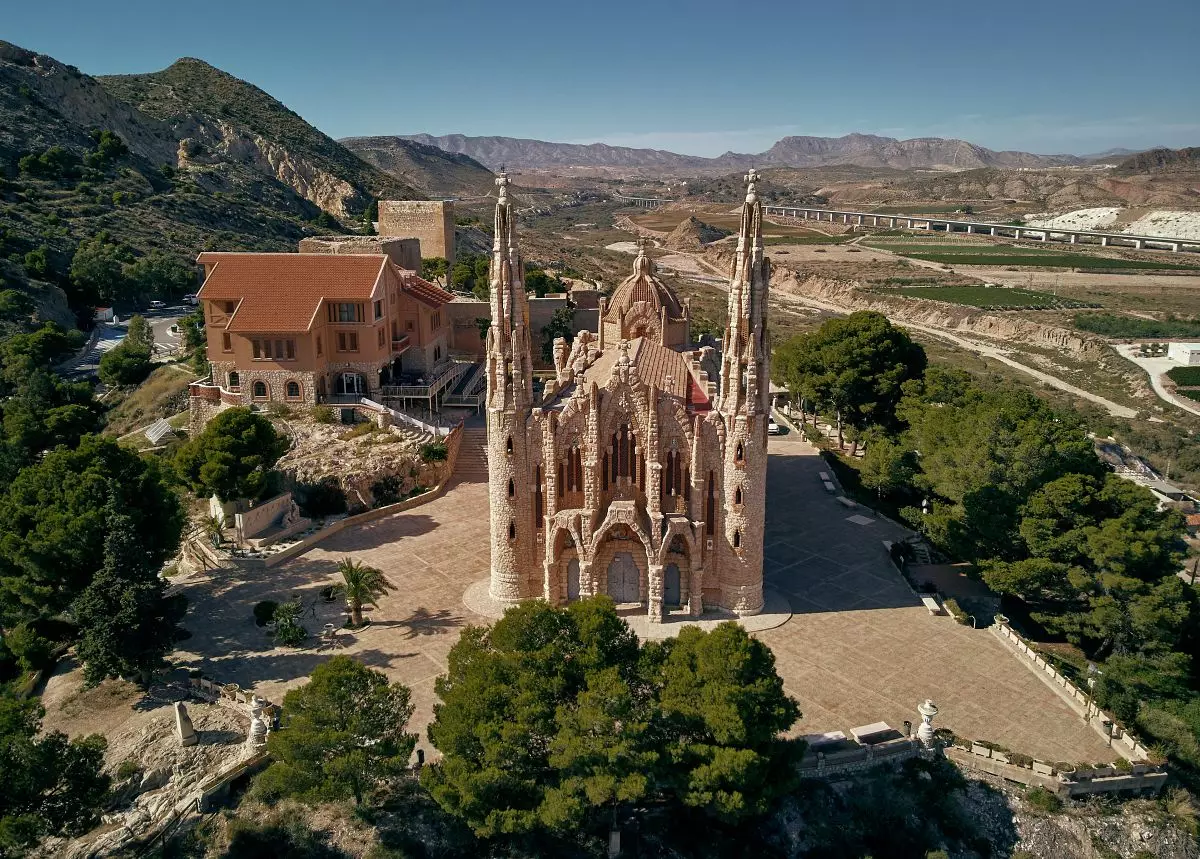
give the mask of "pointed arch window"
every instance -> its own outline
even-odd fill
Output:
[[[618,430],[612,435],[609,453],[610,471],[610,478],[614,484],[621,478],[625,478],[632,482],[637,482],[639,478],[639,469],[636,462],[639,452],[636,436],[630,429],[628,424],[622,424]]]
[[[735,463],[740,465],[745,463],[745,450],[744,445],[740,440],[737,444],[735,451]]]
[[[534,492],[534,509],[535,529],[541,530],[544,524],[543,475],[542,465],[536,465]]]
[[[743,494],[742,487],[738,486],[735,490],[734,502],[736,506],[741,506],[743,503]]]
[[[741,539],[740,530],[735,530],[733,536],[733,549],[741,549]]]
[[[516,527],[515,522],[510,522],[508,528],[508,540],[515,540],[516,536]]]
[[[506,453],[510,456],[513,452],[513,441],[511,436],[508,436],[506,440]]]
[[[511,498],[515,497],[515,485],[514,480],[510,478],[508,482],[508,497]]]

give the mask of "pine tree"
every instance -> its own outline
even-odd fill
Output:
[[[165,584],[159,576],[157,566],[142,544],[130,518],[110,504],[107,511],[108,533],[105,542],[103,567],[74,603],[73,612],[82,632],[76,651],[84,665],[85,683],[93,686],[108,677],[137,675],[143,686],[147,686],[155,672],[166,666],[165,655],[171,650],[177,638],[177,623],[184,613],[185,605],[182,600],[165,597]]]

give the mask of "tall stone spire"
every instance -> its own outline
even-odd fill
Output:
[[[528,424],[532,407],[532,363],[529,324],[529,308],[523,280],[523,265],[516,240],[515,217],[508,195],[509,178],[501,171],[496,181],[498,189],[493,250],[490,271],[491,324],[487,336],[487,425],[491,559],[490,596],[506,603],[533,596],[528,572],[532,569],[535,544],[532,493],[530,489],[530,446]]]
[[[518,409],[526,409],[532,404],[532,363],[529,327],[529,308],[523,280],[523,265],[517,242],[515,217],[508,196],[509,178],[502,171],[496,180],[498,191],[495,213],[493,250],[490,271],[491,324],[487,339],[489,407],[503,408],[506,404]]]
[[[725,415],[762,413],[769,407],[769,351],[766,310],[769,284],[769,260],[765,257],[762,230],[762,206],[757,194],[758,173],[752,168],[745,177],[747,192],[743,206],[739,238],[728,291],[728,319],[723,346],[720,409]]]

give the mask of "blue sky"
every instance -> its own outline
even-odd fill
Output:
[[[1056,0],[1033,2],[826,0],[642,2],[579,0],[509,2],[374,0],[259,0],[164,3],[160,0],[6,4],[0,37],[98,74],[153,71],[181,56],[196,56],[263,88],[332,136],[411,133],[498,135],[664,148],[696,155],[761,151],[788,134],[838,135],[856,131],[899,137],[958,137],[997,149],[1089,153],[1116,147],[1200,145],[1200,0]]]

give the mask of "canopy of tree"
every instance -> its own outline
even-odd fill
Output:
[[[334,800],[352,798],[360,804],[368,792],[405,774],[417,737],[403,730],[413,711],[408,688],[400,684],[389,684],[385,675],[346,656],[336,656],[314,669],[310,683],[286,693],[283,703],[284,722],[281,729],[270,734],[267,746],[275,762],[256,780],[255,790],[264,797],[298,796],[316,800]]]
[[[177,549],[183,522],[181,505],[155,462],[117,445],[113,440],[87,434],[74,449],[59,447],[35,464],[21,470],[0,500],[0,612],[8,620],[49,615],[66,608],[93,580],[103,565],[111,521],[106,511],[111,505],[127,517],[145,554],[145,563],[157,570]]]
[[[37,701],[23,700],[0,691],[0,805],[0,856],[15,856],[49,835],[75,835],[85,831],[93,823],[107,798],[110,779],[102,773],[105,739],[98,735],[72,740],[60,732],[38,733],[43,712]]]
[[[271,486],[271,469],[288,448],[288,439],[276,431],[268,419],[242,406],[221,412],[209,422],[201,434],[181,447],[174,462],[179,473],[197,495],[204,496],[214,494],[223,500],[261,497]]]
[[[438,803],[482,836],[531,831],[538,827],[567,831],[593,823],[601,813],[647,801],[670,801],[705,811],[722,820],[736,821],[764,812],[773,798],[791,787],[797,746],[777,738],[800,717],[796,703],[784,693],[770,650],[735,624],[723,624],[710,634],[691,627],[672,640],[641,644],[604,596],[577,601],[563,610],[537,602],[512,608],[490,628],[468,627],[449,655],[449,672],[435,683],[440,699],[428,735],[444,757],[423,773],[422,780]]]

